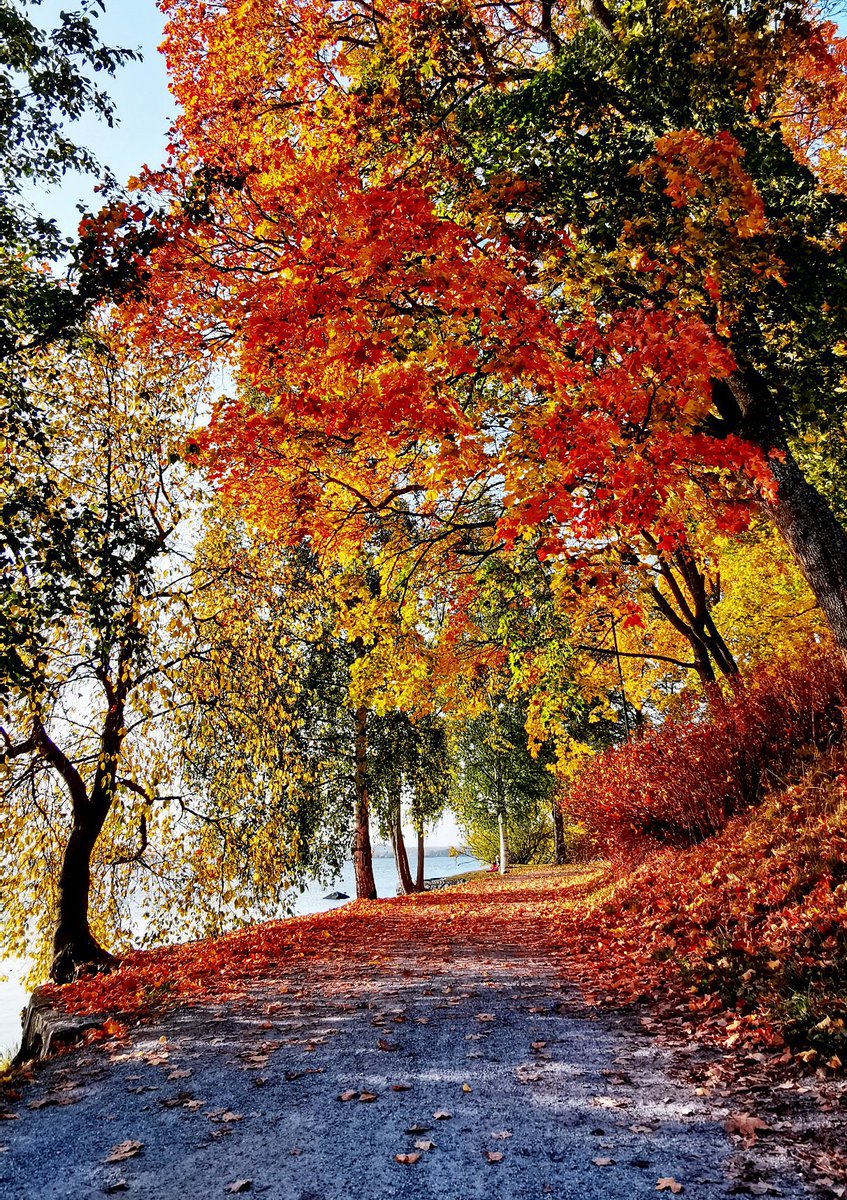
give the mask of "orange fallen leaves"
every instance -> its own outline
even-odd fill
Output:
[[[103,1161],[105,1163],[115,1163],[122,1162],[139,1155],[143,1147],[144,1143],[133,1140],[127,1140],[115,1146]]]

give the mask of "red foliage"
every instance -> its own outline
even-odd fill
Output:
[[[568,811],[589,826],[611,859],[633,861],[661,845],[690,846],[718,832],[732,817],[759,801],[774,783],[785,783],[812,750],[822,751],[842,742],[845,735],[845,676],[839,659],[816,648],[797,666],[782,664],[762,670],[730,700],[715,700],[706,713],[694,711],[682,718],[668,719],[624,747],[612,749],[595,758],[581,774],[565,801]]]
[[[644,996],[658,996],[687,1030],[731,1048],[755,1043],[780,1047],[786,1041],[809,1062],[827,1062],[834,1052],[847,1060],[847,761],[843,750],[810,765],[806,779],[770,797],[762,807],[734,818],[720,834],[689,850],[655,852],[645,864],[612,882],[612,895],[599,905],[592,901],[564,910],[556,920],[560,946],[567,957],[569,973],[580,977],[586,990],[601,1002],[614,1004]]]

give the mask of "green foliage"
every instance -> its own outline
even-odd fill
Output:
[[[422,829],[434,822],[442,815],[449,796],[449,768],[447,738],[444,721],[436,714],[428,714],[415,720],[402,710],[393,710],[382,716],[371,713],[368,718],[368,780],[371,799],[382,837],[389,838],[396,815],[396,806],[405,801],[409,820],[415,829]]]
[[[97,32],[96,19],[104,0],[79,0],[77,11],[63,11],[55,28],[46,32],[27,16],[18,0],[0,0],[0,359],[6,359],[24,345],[53,338],[76,322],[80,314],[79,297],[40,270],[41,263],[55,261],[68,248],[55,222],[36,213],[26,192],[34,185],[55,186],[69,170],[99,172],[99,165],[93,155],[68,135],[67,124],[91,113],[111,124],[115,116],[110,99],[90,75],[112,76],[122,63],[135,57],[134,51],[104,47]]]
[[[510,857],[516,862],[549,862],[552,856],[552,803],[557,782],[549,768],[550,754],[545,752],[535,758],[529,751],[525,705],[501,699],[478,716],[454,723],[451,728],[452,776],[451,803],[468,844],[476,856],[490,861],[499,855],[498,817],[502,814],[506,823]]]

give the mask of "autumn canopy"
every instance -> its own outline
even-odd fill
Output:
[[[424,887],[424,834],[449,806],[475,855],[500,862],[605,855],[622,870],[657,851],[691,849],[758,804],[775,776],[789,780],[845,739],[840,709],[847,644],[847,42],[815,5],[788,0],[491,0],[164,0],[166,60],[179,113],[166,160],[83,222],[73,264],[78,328],[14,340],[22,384],[3,414],[16,454],[4,479],[6,609],[1,644],[11,679],[0,708],[10,785],[6,843],[22,838],[27,870],[3,860],[16,897],[7,944],[20,952],[34,905],[42,933],[54,928],[61,978],[102,957],[98,941],[128,935],[125,898],[144,894],[151,940],[273,915],[296,883],[334,876],[352,849],[359,897],[374,898],[370,827],[392,845],[404,890]],[[417,834],[418,864],[408,862],[403,823]]]

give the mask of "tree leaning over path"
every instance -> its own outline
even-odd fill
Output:
[[[145,184],[166,199],[158,229],[167,235],[145,263],[153,300],[148,334],[230,346],[260,400],[222,404],[212,431],[217,473],[246,502],[264,511],[261,443],[285,449],[312,432],[312,461],[269,479],[277,520],[302,529],[319,468],[375,511],[403,493],[418,510],[481,473],[500,480],[506,508],[498,529],[505,542],[532,535],[576,572],[585,566],[581,549],[610,524],[634,537],[646,528],[669,555],[682,533],[672,500],[695,481],[723,528],[740,528],[757,504],[768,510],[810,583],[843,653],[847,653],[847,536],[800,466],[799,447],[841,427],[846,409],[841,352],[847,335],[844,165],[845,49],[834,28],[791,0],[747,0],[739,5],[650,0],[619,4],[348,3],[311,0],[306,13],[283,0],[211,8],[197,0],[169,0],[167,47],[174,89],[184,108],[169,169]],[[134,227],[139,215],[128,208],[90,235],[91,261],[113,244],[110,229]]]
[[[70,979],[79,963],[108,964],[112,957],[98,944],[89,923],[92,854],[109,816],[120,807],[119,794],[131,797],[142,851],[147,841],[147,820],[157,792],[150,778],[136,779],[126,748],[130,725],[145,723],[144,704],[164,702],[167,666],[183,651],[177,646],[181,560],[166,561],[174,553],[189,486],[176,449],[192,420],[203,378],[179,359],[153,363],[126,353],[106,323],[96,323],[75,349],[51,351],[31,363],[27,378],[39,424],[28,439],[8,430],[0,484],[2,601],[0,605],[0,645],[5,847],[21,861],[3,872],[6,916],[23,931],[34,916],[26,907],[27,889],[47,871],[43,895],[55,895],[57,915],[53,943],[53,977]],[[56,828],[66,831],[59,863],[50,862]]]

